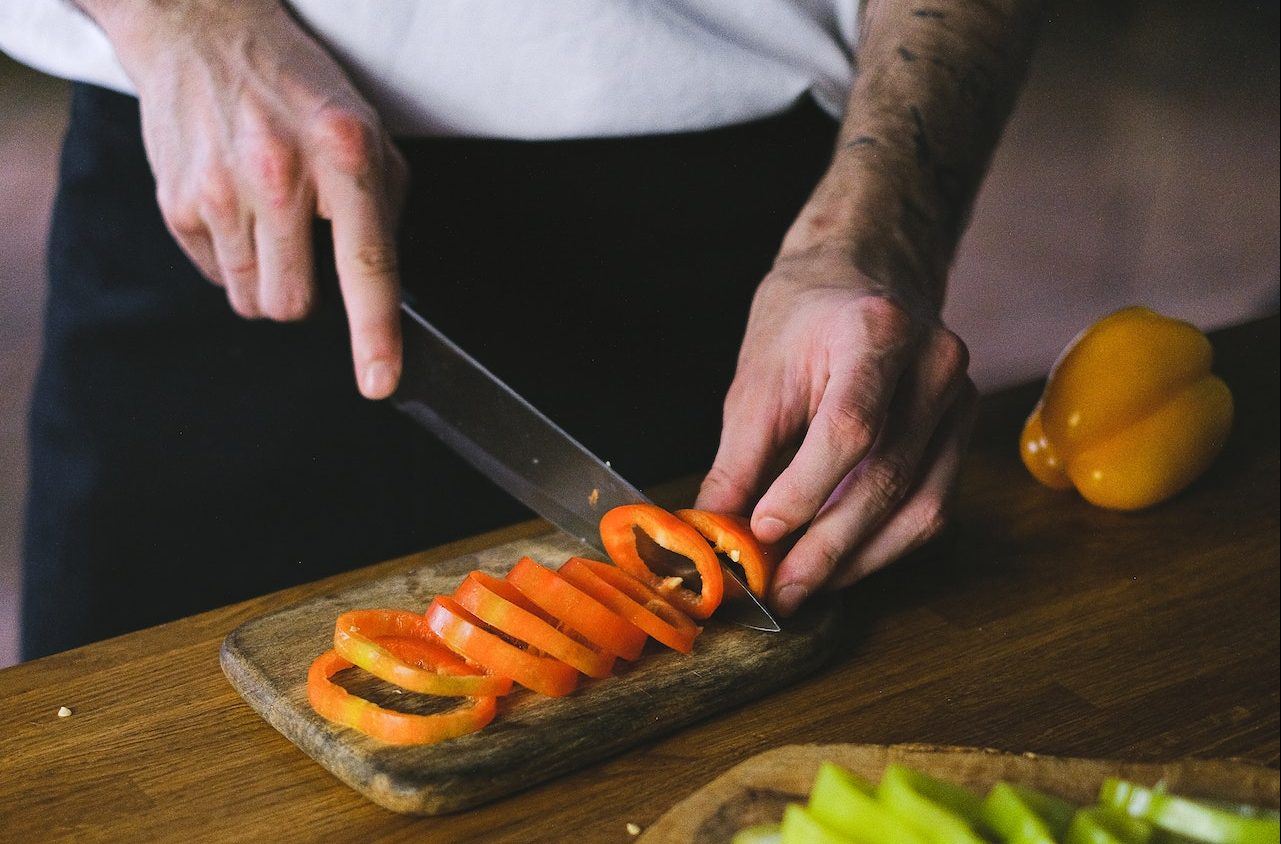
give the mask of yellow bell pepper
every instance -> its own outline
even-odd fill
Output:
[[[1068,346],[1051,371],[1044,394],[1024,425],[1020,445],[1021,457],[1034,478],[1055,489],[1076,488],[1087,501],[1110,509],[1135,510],[1164,501],[1185,488],[1211,464],[1226,440],[1233,418],[1233,398],[1225,383],[1210,372],[1213,352],[1206,336],[1193,326],[1137,306],[1113,313],[1086,329]]]

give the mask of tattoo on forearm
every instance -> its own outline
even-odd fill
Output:
[[[843,147],[850,148],[861,146],[875,146],[879,143],[876,138],[866,135],[860,135],[843,143]]]
[[[917,164],[923,166],[929,163],[932,158],[929,141],[926,135],[926,130],[924,119],[918,106],[913,104],[908,106],[912,119],[914,128],[912,136]]]
[[[901,212],[889,216],[896,231],[881,232],[880,241],[896,244],[902,255],[873,263],[919,275],[926,286],[941,286],[979,185],[1027,67],[1041,10],[1041,0],[975,0],[942,9],[899,0],[869,0],[865,11],[858,75],[851,95],[833,172],[847,166],[851,174],[842,183],[864,193],[853,201],[884,210],[887,200]]]

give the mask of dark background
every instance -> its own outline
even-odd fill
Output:
[[[1278,309],[1278,3],[1171,0],[1062,0],[1051,3],[1028,81],[979,200],[955,267],[946,319],[971,346],[975,379],[987,391],[1042,375],[1067,340],[1098,315],[1124,305],[1142,303],[1210,329]],[[0,57],[0,667],[16,660],[19,524],[25,485],[25,421],[28,396],[39,350],[39,322],[44,286],[43,245],[68,88]]]

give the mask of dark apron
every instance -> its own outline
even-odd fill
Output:
[[[143,152],[136,99],[77,84],[52,223],[44,348],[31,411],[30,475],[23,568],[23,657],[29,659],[417,550],[524,518],[528,513],[385,403],[364,401],[355,389],[346,328],[323,225],[317,225],[321,303],[314,317],[298,325],[242,320],[232,313],[222,291],[202,279],[166,232],[154,199],[155,187]],[[720,414],[754,288],[769,268],[783,234],[829,161],[836,125],[807,99],[780,117],[701,133],[619,139],[536,142],[417,138],[401,142],[414,178],[401,235],[404,282],[438,326],[639,486],[707,469],[718,441]]]

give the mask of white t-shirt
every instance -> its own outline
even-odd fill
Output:
[[[345,65],[394,133],[535,139],[620,136],[704,129],[747,121],[783,111],[808,91],[827,112],[839,118],[852,80],[859,0],[429,0],[292,0],[293,11]],[[104,34],[66,0],[0,0],[0,49],[43,72],[135,93]]]

